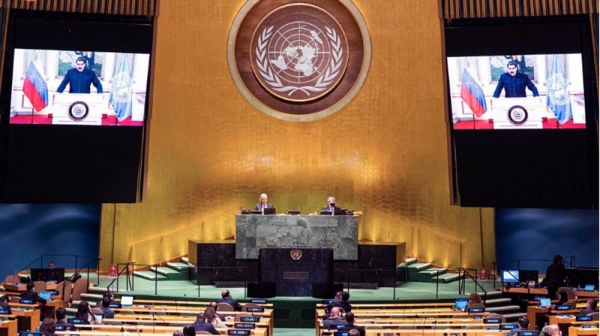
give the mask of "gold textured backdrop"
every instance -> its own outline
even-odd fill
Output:
[[[234,212],[243,207],[253,207],[263,191],[280,211],[300,208],[304,214],[321,208],[329,195],[334,195],[339,205],[364,212],[359,237],[377,242],[406,242],[408,254],[448,267],[490,267],[495,255],[492,209],[451,207],[449,193],[449,147],[444,102],[442,22],[437,0],[392,0],[354,0],[369,28],[372,46],[371,66],[365,84],[354,100],[334,115],[314,122],[296,123],[279,120],[260,112],[244,99],[234,83],[227,64],[227,39],[232,22],[244,0],[168,0],[160,3],[156,38],[150,124],[146,192],[144,202],[137,205],[103,205],[101,243],[102,270],[107,270],[109,263],[132,261],[142,264],[156,263],[187,254],[188,239],[215,241],[230,238],[235,235]]]

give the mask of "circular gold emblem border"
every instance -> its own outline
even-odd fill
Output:
[[[371,44],[367,26],[360,12],[350,0],[338,0],[352,15],[361,33],[363,48],[362,64],[358,75],[352,86],[345,96],[332,105],[320,111],[307,114],[290,114],[276,110],[266,105],[255,97],[246,86],[239,73],[236,60],[236,41],[238,37],[239,29],[250,10],[258,3],[265,0],[248,0],[240,9],[234,20],[229,34],[228,43],[228,62],[231,74],[237,87],[243,95],[251,104],[264,113],[278,119],[295,122],[306,122],[318,120],[334,114],[350,102],[360,90],[367,76],[371,59]]]

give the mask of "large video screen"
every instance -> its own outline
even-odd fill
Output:
[[[14,49],[10,120],[10,124],[27,124],[113,126],[142,126],[144,119],[145,103],[149,66],[149,54],[123,53],[90,51]]]
[[[462,19],[446,21],[444,33],[447,77],[447,120],[450,137],[452,196],[457,205],[481,207],[558,208],[593,208],[598,206],[598,139],[596,126],[598,115],[597,80],[595,76],[594,55],[589,16],[563,16],[539,18]]]
[[[537,129],[577,129],[586,127],[586,116],[582,60],[581,54],[541,54],[537,55],[504,55],[447,57],[447,65],[453,130],[498,130],[509,129],[514,130]]]

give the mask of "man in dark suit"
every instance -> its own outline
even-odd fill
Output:
[[[206,322],[205,318],[203,313],[199,313],[197,316],[197,319],[193,325],[196,332],[201,331],[206,331],[217,336],[219,333],[212,324],[213,323]]]
[[[343,327],[338,329],[338,331],[345,331],[356,330],[359,332],[360,336],[365,336],[366,332],[365,333],[365,328],[361,326],[358,326],[354,324],[355,318],[353,313],[347,313],[345,318],[346,320],[346,325]]]
[[[5,310],[9,313],[7,314],[12,314],[11,308],[9,304],[9,300],[7,295],[4,295],[0,297],[0,309]]]
[[[599,302],[595,299],[590,299],[587,301],[586,308],[581,310],[579,314],[579,316],[587,316],[588,314],[597,312],[597,303]]]
[[[40,297],[37,292],[34,291],[34,284],[30,282],[31,283],[28,283],[26,288],[27,290],[21,293],[20,294],[21,299],[29,300],[33,300],[34,302],[38,302],[42,304],[46,304],[46,300]]]
[[[230,305],[234,308],[235,311],[240,311],[242,310],[242,306],[236,300],[232,298],[229,291],[227,290],[223,290],[221,296],[222,294],[222,298],[218,300],[218,303],[226,303]]]
[[[336,295],[330,304],[326,307],[326,311],[327,313],[331,312],[331,311],[333,307],[337,307],[341,309],[342,313],[346,313],[351,312],[352,308],[350,304],[348,302],[350,295],[348,292],[342,291],[344,292],[337,292]]]
[[[327,199],[328,204],[323,207],[322,210],[323,211],[329,211],[333,214],[335,213],[335,209],[340,207],[336,207],[335,201],[335,197],[331,196]]]
[[[75,326],[72,324],[67,322],[66,319],[66,312],[65,308],[61,307],[56,310],[55,316],[56,314],[56,325],[64,325],[66,329],[72,331],[76,330]]]
[[[264,208],[272,208],[274,207],[272,204],[268,203],[268,198],[267,194],[262,193],[260,197],[260,203],[256,204],[255,209],[256,210],[261,210]]]
[[[536,87],[526,74],[518,72],[518,67],[517,63],[513,61],[509,61],[507,64],[507,68],[508,72],[500,76],[497,86],[493,94],[493,98],[499,98],[502,91],[504,89],[506,98],[526,97],[526,88],[533,92],[532,93],[534,97],[540,96]]]
[[[547,267],[546,274],[546,278],[543,280],[547,283],[548,297],[552,300],[556,299],[556,293],[559,287],[564,286],[564,282],[566,277],[566,270],[563,264],[563,258],[559,255],[555,255],[553,259],[553,263]]]
[[[345,320],[344,319],[341,315],[340,308],[336,307],[332,307],[329,313],[329,317],[323,319],[323,327],[326,329],[330,329],[332,325],[338,325],[345,324]]]

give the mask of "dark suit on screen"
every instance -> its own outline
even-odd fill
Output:
[[[262,210],[263,206],[263,204],[262,203],[258,203],[257,205],[256,203],[255,210],[259,210],[258,211]],[[274,206],[270,203],[266,203],[265,205],[264,203],[264,208],[273,208]]]

